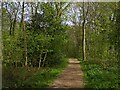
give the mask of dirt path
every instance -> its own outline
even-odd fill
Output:
[[[53,83],[51,87],[54,88],[83,88],[84,87],[83,82],[83,73],[80,66],[79,61],[76,59],[71,59],[73,58],[69,59],[69,63],[67,68],[63,71],[63,73],[59,76],[58,77]]]

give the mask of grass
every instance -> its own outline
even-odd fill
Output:
[[[56,67],[48,68],[50,67],[42,68],[39,70],[36,68],[29,68],[29,70],[25,68],[17,68],[13,70],[14,69],[10,70],[10,69],[6,71],[7,70],[4,70],[3,81],[3,88],[9,87],[24,88],[41,88],[50,87],[48,86],[52,84],[52,83],[63,70],[67,65],[67,59],[63,60],[62,64],[61,64]],[[11,76],[10,74],[11,70],[12,71],[13,71]],[[9,78],[14,77],[11,79]]]
[[[118,71],[117,65],[112,66],[107,68],[103,68],[103,66],[98,64],[92,63],[87,62],[89,61],[81,61],[80,64],[81,62],[83,73],[84,71],[84,78],[85,88],[91,88],[95,89],[93,88],[98,89],[109,88],[120,89],[118,82],[119,82]]]

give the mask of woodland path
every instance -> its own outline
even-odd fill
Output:
[[[53,88],[83,88],[84,87],[83,82],[83,73],[81,69],[81,67],[78,60],[76,59],[70,58],[69,61],[69,63],[67,67],[63,72],[61,75],[60,74],[56,80],[55,80],[51,86]]]

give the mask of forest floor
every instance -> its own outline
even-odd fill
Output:
[[[51,86],[53,88],[83,88],[84,87],[83,80],[83,73],[81,69],[80,62],[76,59],[70,58],[69,61],[69,63],[67,67],[63,72],[63,73],[59,75],[57,79],[55,80]]]

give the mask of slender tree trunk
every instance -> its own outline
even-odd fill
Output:
[[[14,32],[16,23],[16,19],[17,15],[15,15],[15,18],[13,22],[12,33],[13,36],[14,34]]]
[[[24,50],[25,54],[24,52],[25,56],[25,66],[29,65],[28,64],[28,60],[27,53],[27,40],[25,39],[27,39],[26,35],[25,24],[25,22],[23,26],[24,30],[23,33],[24,31]]]
[[[82,35],[83,33],[82,38],[82,46],[83,56],[83,60],[86,60],[86,35],[85,24],[87,19],[87,15],[89,10],[89,2],[87,2],[88,4],[86,8],[85,8],[85,4],[84,0],[83,1],[83,17],[82,30]],[[86,9],[86,12],[85,10]]]
[[[8,11],[8,7],[6,3],[6,7],[5,5],[8,15],[10,24],[9,34],[12,35],[12,28],[13,24],[12,17],[11,13]],[[3,25],[2,24],[2,26],[3,26]]]
[[[86,54],[85,47],[86,43],[85,42],[85,11],[84,4],[85,4],[83,0],[83,17],[82,30],[82,46],[83,56],[83,60],[86,60],[86,57],[85,52]]]
[[[23,29],[22,30],[23,25],[22,27],[23,23],[24,13],[24,1],[22,4],[22,8],[21,21],[20,26],[21,32]]]
[[[3,25],[0,25],[0,82],[2,82],[2,65],[3,57],[2,52],[3,46],[2,42],[3,44],[2,39],[2,33]],[[1,20],[0,18],[0,24],[3,24],[3,20],[2,22],[3,18],[3,10],[2,12],[3,8],[3,1],[0,5],[1,9],[0,10],[0,16]],[[2,83],[0,83],[0,89],[2,89]]]
[[[24,43],[24,48],[23,52],[24,50],[23,57],[24,61],[25,59],[25,66],[29,65],[28,64],[27,51],[27,42],[26,38],[27,40],[26,33],[25,25],[24,18],[24,3],[23,1],[22,8],[22,12],[21,23],[20,27],[23,33]]]
[[[12,35],[12,20],[10,20],[10,35]]]
[[[38,70],[39,68],[40,70],[41,65],[42,53],[43,53],[41,49],[40,55],[39,64]]]
[[[82,40],[83,46],[82,44],[83,48],[83,60],[86,60],[86,57],[85,52],[86,54],[85,49],[85,43],[86,45],[85,40],[85,27],[83,23],[82,33],[83,31]]]
[[[17,11],[15,13],[15,17],[13,23],[13,34],[14,36],[14,32],[16,24],[17,15],[20,4],[20,2],[18,2],[19,6],[18,4]]]
[[[43,61],[42,67],[44,67],[46,58],[47,56],[47,52],[46,50],[45,55]]]
[[[117,28],[116,33],[117,33],[116,38],[117,43],[115,43],[115,47],[118,48],[116,50],[117,54],[115,55],[117,55],[117,59],[120,60],[120,0],[117,4],[119,5],[117,5],[116,16],[116,30]]]
[[[34,13],[33,12],[33,6],[31,2],[31,11],[32,17]]]
[[[37,6],[35,8],[35,16],[37,13],[38,7],[38,3],[37,1]]]
[[[1,4],[1,11],[0,16],[1,14],[1,20],[0,18],[1,22],[0,21],[1,24],[1,28],[0,29],[3,30],[3,24],[4,26],[3,21],[3,1]]]

